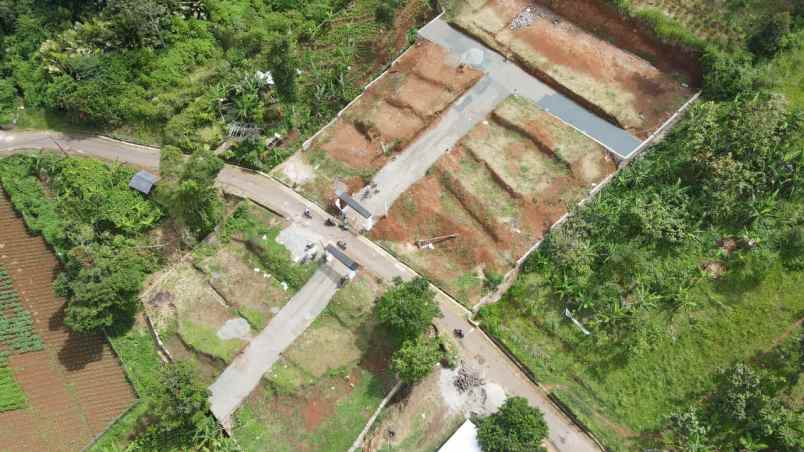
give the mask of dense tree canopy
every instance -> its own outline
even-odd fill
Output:
[[[410,339],[404,342],[399,350],[394,353],[392,360],[392,365],[394,370],[403,382],[411,384],[417,382],[426,376],[432,369],[442,356],[439,342],[433,338],[426,335],[422,335],[414,339]]]
[[[219,223],[222,218],[223,206],[215,182],[219,172],[223,169],[224,163],[207,148],[198,148],[186,160],[179,148],[167,146],[161,150],[160,170],[162,179],[157,190],[157,197],[166,210],[174,217],[179,225],[187,229],[193,238],[200,239],[210,233]]]
[[[410,281],[404,282],[398,281],[394,287],[385,292],[378,302],[377,308],[379,319],[388,326],[392,328],[397,337],[403,340],[413,339],[421,335],[432,322],[435,317],[440,314],[440,309],[434,300],[435,294],[430,288],[427,280],[418,277]]]
[[[487,417],[474,420],[478,428],[478,440],[484,452],[524,452],[545,451],[541,443],[547,435],[548,429],[544,421],[542,412],[529,405],[527,399],[520,397],[514,397],[506,400],[497,412]]]

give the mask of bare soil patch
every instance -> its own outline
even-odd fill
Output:
[[[117,359],[106,339],[100,335],[75,335],[64,326],[64,300],[55,296],[52,283],[59,270],[59,263],[42,238],[29,234],[22,219],[16,215],[4,193],[0,192],[0,262],[8,271],[22,303],[33,317],[35,333],[44,341],[44,351],[11,356],[10,364],[20,385],[28,398],[28,408],[0,413],[0,449],[12,451],[37,451],[41,450],[64,451],[80,450],[90,443],[93,437],[106,429],[112,421],[134,402],[135,396]]]
[[[419,271],[425,274],[456,298],[471,307],[484,295],[484,279],[491,273],[502,274],[513,268],[516,262],[567,210],[593,187],[617,168],[611,157],[602,147],[528,101],[517,97],[512,97],[503,102],[486,120],[478,124],[458,145],[439,160],[426,177],[418,181],[394,203],[387,216],[372,229],[372,238],[380,241]],[[452,235],[457,236],[422,249],[416,246],[415,241]]]
[[[683,83],[690,83],[685,74],[677,71],[663,71],[650,62],[612,44],[548,9],[529,0],[491,0],[478,6],[478,2],[466,2],[454,19],[455,24],[495,49],[520,63],[524,68],[597,114],[642,138],[646,138],[693,94]],[[534,19],[530,24],[514,29],[509,25],[526,7],[531,9]]]
[[[305,150],[299,151],[292,165],[282,165],[274,171],[278,177],[298,186],[301,191],[326,207],[332,197],[336,181],[345,183],[354,191],[359,190],[385,164],[429,128],[452,103],[479,80],[482,74],[470,68],[458,69],[459,62],[447,54],[446,50],[428,41],[419,41],[380,78],[368,88],[363,95],[334,122],[320,133]],[[298,160],[303,161],[305,168],[312,168],[313,176],[306,172],[301,175],[297,168],[302,164]]]

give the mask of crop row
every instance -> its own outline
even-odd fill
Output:
[[[25,310],[11,284],[11,278],[4,269],[0,266],[0,346],[13,352],[20,353],[39,351],[43,349],[43,343],[40,337],[33,332],[33,320],[29,312]]]

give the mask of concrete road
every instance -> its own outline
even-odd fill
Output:
[[[398,197],[417,181],[425,175],[429,168],[433,165],[478,123],[488,116],[498,104],[510,95],[508,89],[486,76],[479,81],[438,118],[436,125],[427,131],[410,145],[398,156],[382,168],[372,180],[380,192],[374,194],[370,185],[355,196],[365,207],[377,217],[384,215]],[[369,196],[363,195],[370,192]]]
[[[347,254],[369,271],[386,280],[390,280],[397,276],[407,279],[416,276],[413,271],[363,236],[357,236],[334,227],[324,226],[324,220],[329,217],[323,210],[278,182],[266,176],[227,165],[219,177],[218,183],[229,193],[246,197],[284,216],[289,220],[309,228],[332,242],[343,239],[347,244]],[[444,316],[435,323],[444,332],[459,328],[468,333],[459,343],[461,356],[481,362],[488,379],[502,386],[509,394],[526,397],[533,405],[542,408],[550,432],[549,439],[551,446],[560,451],[588,451],[599,450],[597,444],[555,406],[541,388],[531,383],[523,373],[479,330],[474,330],[468,319],[472,313],[434,287],[439,292],[438,301]],[[66,153],[128,163],[134,166],[154,171],[158,170],[159,153],[158,149],[139,146],[108,139],[88,136],[78,137],[46,132],[0,132],[0,157],[31,148],[56,150],[63,149]],[[302,216],[305,206],[313,212],[312,220]],[[314,312],[315,307],[306,307],[308,313]],[[232,395],[233,399],[240,397],[239,393]],[[316,296],[319,303],[323,297]]]
[[[329,264],[324,264],[288,303],[230,364],[209,388],[211,393],[210,406],[212,412],[229,432],[232,427],[232,415],[258,385],[264,374],[268,372],[281,355],[312,323],[325,308],[336,292],[341,275]]]
[[[641,141],[624,130],[591,113],[570,99],[556,91],[522,69],[517,65],[478,41],[458,31],[441,18],[430,23],[419,31],[420,36],[445,48],[452,54],[468,62],[480,60],[480,68],[495,82],[507,88],[510,92],[527,98],[585,135],[596,141],[621,158],[628,158],[639,146]]]

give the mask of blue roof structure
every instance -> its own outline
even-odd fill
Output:
[[[150,194],[158,179],[158,177],[146,171],[140,171],[134,175],[129,184],[129,187],[134,189],[146,195]]]

